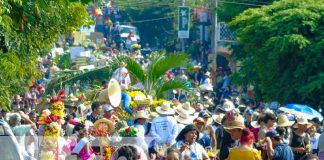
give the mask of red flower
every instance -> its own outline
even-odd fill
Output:
[[[126,133],[128,134],[130,131],[130,127],[127,127],[125,130]]]

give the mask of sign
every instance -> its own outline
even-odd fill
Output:
[[[184,6],[180,6],[179,8],[178,23],[179,21],[178,26],[178,38],[189,38],[189,29],[190,15],[190,11],[189,7]]]

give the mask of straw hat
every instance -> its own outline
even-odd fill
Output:
[[[211,75],[211,73],[210,72],[206,72],[205,75],[206,76],[210,77]]]
[[[218,115],[212,115],[212,118],[214,121],[215,122],[220,125],[221,125],[221,122],[223,118],[225,115],[226,114],[222,114],[222,113]]]
[[[186,102],[180,106],[178,106],[175,110],[176,112],[180,114],[179,112],[184,112],[188,114],[192,114],[195,113],[195,109],[192,107],[191,106],[189,102]]]
[[[310,128],[312,125],[312,123],[308,122],[308,120],[304,117],[300,117],[298,118],[297,119],[297,120],[296,124],[292,127],[297,128],[298,128],[298,124],[303,124],[301,125],[307,124],[307,128]]]
[[[284,114],[280,114],[279,116],[278,114],[278,120],[277,125],[281,127],[291,127],[294,123],[294,121],[289,121],[288,117]]]
[[[115,129],[115,127],[112,121],[109,120],[105,118],[101,118],[103,119],[100,119],[94,122],[96,123],[93,124],[93,128],[95,129],[100,126],[100,124],[104,123],[105,124],[108,126],[108,131],[107,131],[110,136],[114,131]]]
[[[159,114],[170,115],[171,115],[175,114],[175,112],[171,107],[169,103],[165,102],[163,102],[161,106],[157,107],[156,110]]]
[[[245,127],[244,123],[244,119],[241,115],[237,114],[233,113],[235,114],[228,114],[225,116],[226,118],[224,125],[224,129],[226,130],[239,129],[244,129]]]
[[[180,115],[176,116],[175,117],[175,118],[177,121],[178,122],[186,125],[191,124],[193,123],[193,119],[192,118],[188,113],[182,112],[176,112]]]
[[[105,102],[109,101],[112,106],[115,107],[119,106],[119,105],[121,101],[121,88],[117,80],[113,79],[112,79],[109,81],[108,88],[103,90],[99,93],[99,101],[101,102]]]
[[[222,107],[223,107],[223,108],[226,112],[231,110],[235,109],[234,103],[231,101],[228,101],[224,102],[224,103]]]
[[[148,120],[151,121],[155,118],[159,116],[158,113],[154,112],[150,112],[149,117],[148,115]]]
[[[141,110],[137,112],[135,116],[135,120],[136,119],[142,118],[147,119],[148,117],[144,110]]]

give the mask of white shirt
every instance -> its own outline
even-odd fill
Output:
[[[315,133],[314,137],[310,137],[310,145],[311,149],[318,149],[319,140],[320,134],[319,133]]]
[[[152,136],[156,139],[158,143],[168,143],[172,144],[175,143],[175,139],[178,133],[178,130],[177,123],[174,117],[168,116],[159,116],[152,121],[151,132]]]

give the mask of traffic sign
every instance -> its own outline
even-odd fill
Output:
[[[180,6],[178,12],[179,10],[178,15],[178,38],[189,38],[189,30],[190,14],[190,8],[186,6]]]

